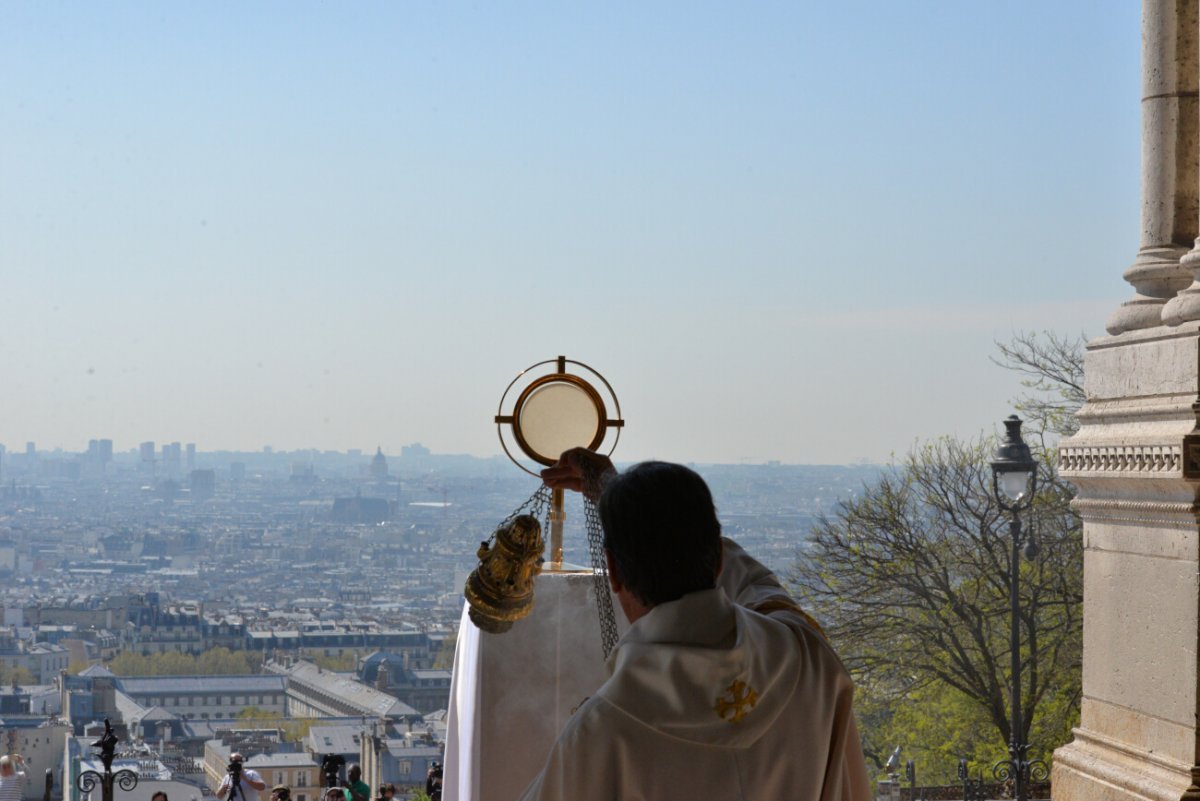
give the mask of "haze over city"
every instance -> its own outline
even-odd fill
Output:
[[[5,287],[0,366],[6,379],[0,443],[81,451],[98,436],[125,452],[144,440],[196,442],[202,451],[312,448],[395,452],[417,440],[439,453],[498,454],[493,417],[502,389],[526,365],[561,354],[593,365],[613,383],[628,421],[618,458],[813,463],[882,462],[920,438],[991,431],[1020,390],[1016,377],[991,364],[995,342],[1025,328],[1100,334],[1099,323],[1130,292],[1119,276],[1138,248],[1138,5],[1073,2],[610,5],[201,4],[0,5],[0,117],[0,270]]]

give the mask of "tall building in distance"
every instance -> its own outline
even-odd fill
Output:
[[[182,445],[178,442],[162,445],[162,459],[164,469],[168,475],[177,477],[181,474],[182,466]]]
[[[186,470],[189,475],[196,469],[196,443],[189,443],[185,446],[186,462]]]
[[[93,439],[88,441],[87,458],[88,462],[95,465],[104,465],[110,463],[113,458],[113,444],[111,439]]]
[[[144,473],[153,473],[156,460],[155,445],[154,441],[148,441],[140,444],[139,447],[140,460],[139,465],[139,470]]]
[[[190,472],[190,491],[191,497],[195,500],[205,500],[214,497],[215,493],[215,471],[211,469],[204,470],[194,470]]]
[[[401,459],[421,459],[430,456],[430,450],[419,443],[413,443],[409,445],[402,446],[401,451]]]

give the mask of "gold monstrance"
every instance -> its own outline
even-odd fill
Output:
[[[581,446],[597,451],[604,443],[609,430],[614,431],[609,453],[614,449],[622,426],[619,404],[608,382],[589,366],[562,357],[538,363],[521,372],[503,393],[495,420],[502,446],[510,459],[522,469],[538,478],[538,474],[515,455],[504,435],[507,429],[518,448],[536,467],[553,465],[564,451]],[[468,577],[464,590],[471,620],[482,630],[495,634],[510,630],[514,622],[527,617],[533,609],[535,579],[541,572],[562,573],[588,572],[587,568],[566,564],[563,559],[564,492],[541,486],[528,501],[511,514],[478,549],[479,566]],[[600,620],[602,644],[606,657],[616,639],[616,624],[608,591],[600,525],[594,505],[585,497],[585,521]],[[605,398],[593,383],[567,369],[569,363],[595,376],[618,415],[610,418]],[[550,560],[543,559],[542,515],[550,531]],[[512,407],[506,410],[506,401],[515,395]]]
[[[509,458],[522,469],[534,476],[538,475],[515,456],[504,436],[507,427],[519,450],[537,465],[548,466],[555,464],[563,452],[578,446],[600,451],[611,429],[613,435],[607,452],[610,456],[616,446],[624,422],[620,417],[620,405],[611,386],[601,374],[585,364],[561,356],[532,365],[517,375],[503,393],[495,420],[501,444]],[[563,563],[563,489],[552,490],[549,513],[550,533],[550,559],[543,569],[551,572],[575,571],[583,568]],[[597,383],[593,383],[576,373],[568,372],[568,364],[591,375]],[[506,411],[505,403],[514,392],[516,396],[511,409]],[[607,396],[616,415],[610,418],[605,401]]]

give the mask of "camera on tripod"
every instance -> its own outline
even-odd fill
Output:
[[[444,770],[441,763],[437,761],[433,761],[429,770],[426,783],[426,792],[433,801],[441,801]]]
[[[227,766],[227,779],[221,784],[221,789],[228,789],[229,792],[228,801],[238,801],[239,797],[241,801],[245,801],[245,793],[241,785],[243,767],[240,755],[234,754],[231,758]],[[222,798],[225,797],[219,793]]]
[[[321,766],[321,771],[325,778],[325,787],[332,787],[338,786],[339,776],[340,769],[346,765],[345,757],[339,754],[327,754],[322,757]]]

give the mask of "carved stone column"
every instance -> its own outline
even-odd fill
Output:
[[[1179,263],[1200,233],[1197,132],[1200,127],[1200,106],[1197,99],[1200,71],[1197,55],[1197,0],[1143,0],[1142,199],[1141,245],[1134,263],[1123,276],[1136,288],[1135,297],[1117,309],[1107,323],[1110,335],[1162,325],[1165,303],[1194,282],[1191,273]],[[1189,313],[1194,308],[1200,320],[1200,296],[1188,304]],[[1179,309],[1172,309],[1172,318],[1178,322]]]
[[[1200,386],[1200,323],[1190,322],[1174,328],[1159,327],[1096,340],[1089,345],[1085,360],[1086,404],[1080,414],[1081,430],[1059,446],[1060,471],[1079,490],[1074,505],[1084,519],[1084,637],[1082,719],[1071,743],[1055,751],[1052,780],[1055,801],[1178,801],[1189,796],[1194,769],[1200,764],[1200,659]]]

